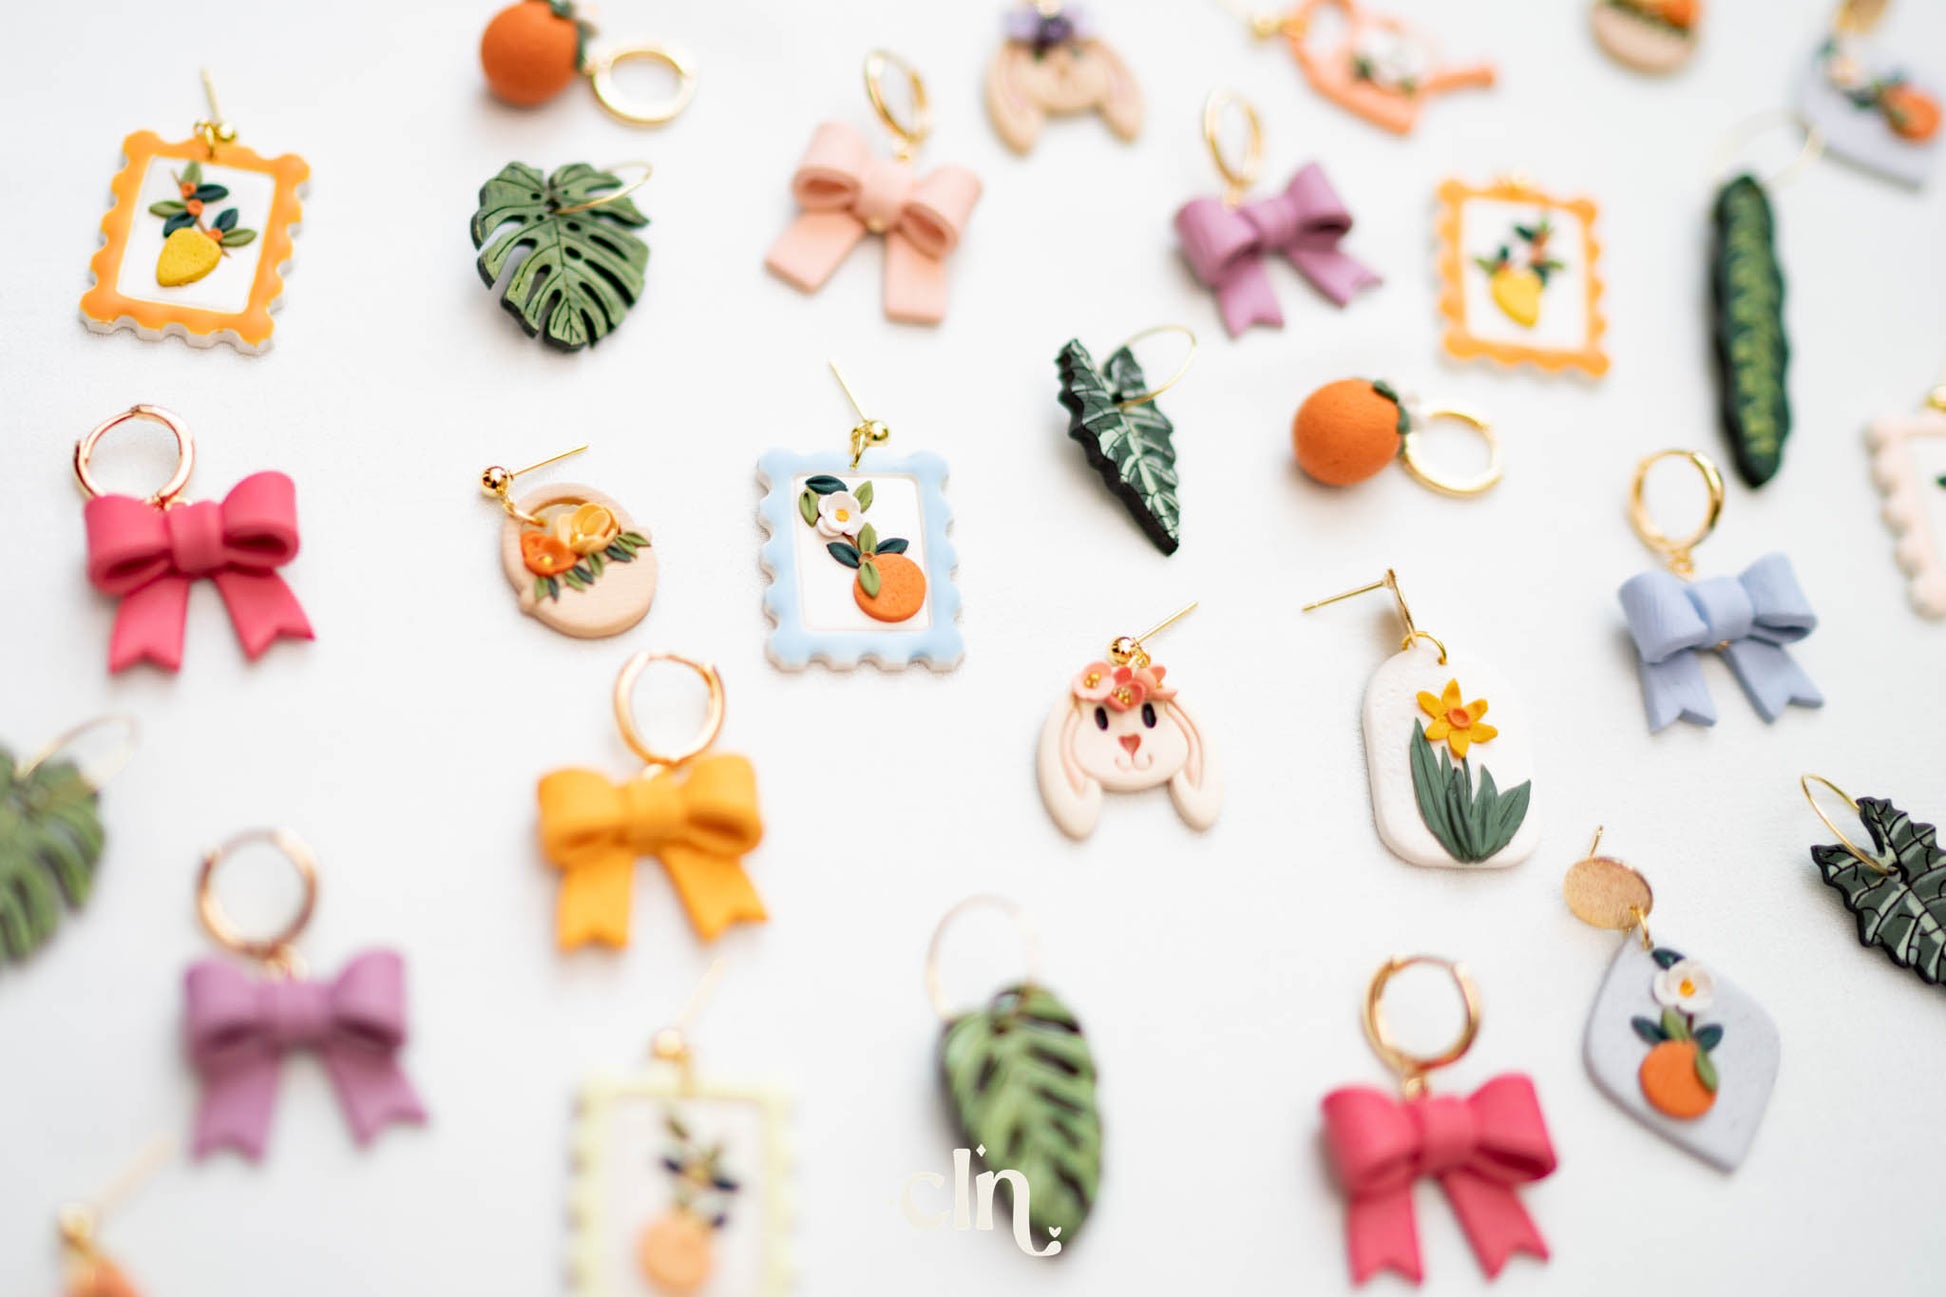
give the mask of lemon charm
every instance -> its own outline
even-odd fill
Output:
[[[1512,229],[1521,249],[1517,260],[1513,242],[1501,244],[1493,257],[1474,257],[1476,264],[1487,273],[1492,300],[1507,317],[1522,327],[1531,329],[1538,324],[1543,294],[1551,275],[1565,268],[1562,262],[1551,257],[1548,247],[1553,231],[1550,219],[1544,214],[1531,224],[1516,224]]]
[[[222,249],[218,242],[197,229],[181,228],[170,234],[165,241],[157,263],[156,278],[159,286],[175,287],[197,282],[214,270],[222,259]]]
[[[231,248],[245,246],[258,238],[255,229],[238,228],[238,209],[227,206],[205,222],[212,206],[230,197],[227,186],[206,182],[199,162],[191,160],[170,176],[180,196],[151,204],[149,213],[164,220],[165,242],[157,263],[156,280],[162,287],[176,287],[197,282],[212,272]]]
[[[1490,273],[1489,283],[1493,300],[1503,313],[1523,327],[1532,328],[1538,323],[1543,283],[1537,272],[1525,269],[1517,270],[1504,265]]]

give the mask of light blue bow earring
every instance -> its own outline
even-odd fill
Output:
[[[1716,464],[1700,452],[1672,449],[1653,453],[1638,464],[1632,485],[1631,521],[1641,539],[1664,560],[1669,569],[1644,572],[1625,582],[1618,593],[1637,652],[1649,727],[1655,733],[1679,719],[1702,725],[1715,724],[1716,712],[1699,660],[1701,652],[1715,650],[1726,658],[1754,708],[1766,722],[1774,722],[1787,706],[1822,707],[1824,696],[1783,646],[1805,638],[1818,623],[1785,554],[1770,553],[1754,561],[1739,576],[1693,579],[1692,550],[1714,531],[1724,504],[1724,483]],[[1654,524],[1644,499],[1644,487],[1651,468],[1668,457],[1686,460],[1703,476],[1710,499],[1703,523],[1687,537],[1672,540]]]

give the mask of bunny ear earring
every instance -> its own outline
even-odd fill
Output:
[[[1120,636],[1110,645],[1106,661],[1091,662],[1075,677],[1044,723],[1037,754],[1037,772],[1044,803],[1058,827],[1075,840],[1090,836],[1100,817],[1104,792],[1138,792],[1166,785],[1182,820],[1198,831],[1214,825],[1222,806],[1221,770],[1199,727],[1177,700],[1177,689],[1164,681],[1165,668],[1154,663],[1143,642],[1196,608],[1193,602],[1142,636]]]
[[[1080,7],[1063,5],[1059,0],[1036,0],[1010,11],[1005,21],[1006,41],[990,65],[986,83],[986,101],[994,129],[1011,149],[1023,155],[1032,149],[1049,115],[1065,115],[1097,110],[1115,135],[1125,141],[1135,139],[1142,125],[1143,105],[1139,87],[1117,54],[1093,35],[1093,27]]]

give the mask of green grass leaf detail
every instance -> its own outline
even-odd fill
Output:
[[[867,557],[858,566],[859,573],[858,582],[867,597],[875,598],[880,592],[882,581],[878,566]]]
[[[816,494],[807,488],[800,493],[798,503],[800,515],[807,525],[815,526],[819,518],[818,504]]]
[[[1789,346],[1783,315],[1785,287],[1775,248],[1773,211],[1761,184],[1748,174],[1735,177],[1719,191],[1713,210],[1713,246],[1711,277],[1714,346],[1721,423],[1731,442],[1740,476],[1751,486],[1761,486],[1778,472],[1792,421],[1787,389]]]
[[[1426,827],[1455,860],[1472,864],[1491,858],[1512,840],[1524,820],[1530,800],[1531,780],[1503,793],[1497,788],[1490,771],[1483,768],[1476,791],[1466,761],[1454,766],[1443,745],[1436,752],[1415,719],[1411,724],[1409,759],[1416,799]]]
[[[1872,852],[1891,872],[1884,875],[1857,860],[1840,845],[1813,846],[1810,853],[1824,881],[1841,894],[1847,907],[1856,915],[1860,944],[1880,947],[1897,966],[1911,969],[1928,983],[1938,985],[1946,973],[1946,857],[1939,849],[1935,826],[1916,821],[1887,800],[1866,797],[1858,798],[1859,817],[1870,835]]]
[[[1180,513],[1176,494],[1179,483],[1172,440],[1173,426],[1152,401],[1123,410],[1117,402],[1147,390],[1145,377],[1127,347],[1117,350],[1099,370],[1085,348],[1073,339],[1063,347],[1056,360],[1061,382],[1060,400],[1070,413],[1069,436],[1081,444],[1089,462],[1156,546],[1165,554],[1173,554],[1180,545]]]
[[[546,176],[526,163],[510,163],[482,187],[478,209],[471,220],[471,237],[480,254],[475,266],[488,287],[499,285],[502,305],[519,320],[525,332],[563,350],[577,350],[607,337],[643,292],[648,247],[631,232],[649,222],[626,196],[585,210],[560,214],[560,209],[590,202],[624,186],[621,178],[583,163],[569,164]]]
[[[1096,1070],[1089,1046],[1074,1015],[1050,992],[1032,985],[1005,989],[985,1008],[953,1020],[943,1032],[940,1050],[942,1073],[967,1148],[985,1147],[988,1168],[1018,1170],[1028,1183],[1028,1217],[1038,1239],[1050,1228],[1059,1228],[1064,1245],[1080,1234],[1097,1192],[1101,1173],[1101,1132],[1096,1100]]]
[[[861,512],[869,510],[875,498],[875,489],[872,482],[868,480],[859,485],[854,492],[854,496],[858,501]]]
[[[68,907],[79,909],[89,900],[104,844],[97,794],[72,762],[49,761],[22,775],[9,751],[0,747],[0,954],[14,961],[24,960],[49,940],[60,923],[63,898]]]
[[[1698,1080],[1708,1092],[1715,1094],[1720,1085],[1717,1067],[1706,1049],[1699,1049],[1696,1054],[1694,1066]]]

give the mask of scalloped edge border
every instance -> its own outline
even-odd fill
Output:
[[[1453,178],[1440,184],[1435,229],[1437,244],[1438,311],[1447,326],[1440,342],[1446,352],[1460,361],[1484,357],[1510,366],[1527,363],[1554,374],[1573,368],[1594,380],[1606,375],[1610,362],[1601,345],[1608,326],[1600,304],[1606,288],[1600,272],[1601,244],[1595,233],[1599,208],[1589,198],[1562,199],[1530,186],[1500,180],[1481,188]],[[1466,330],[1463,281],[1463,252],[1460,245],[1460,210],[1465,202],[1474,199],[1526,202],[1572,213],[1582,222],[1588,288],[1586,348],[1576,351],[1540,348],[1486,340]]]
[[[213,152],[197,137],[168,144],[152,131],[139,131],[126,136],[122,145],[124,162],[111,183],[112,205],[99,224],[100,244],[88,263],[93,282],[79,301],[80,313],[89,330],[106,335],[129,328],[148,341],[174,336],[199,349],[223,342],[246,354],[261,354],[270,349],[274,328],[273,313],[282,307],[283,279],[293,261],[294,237],[302,221],[302,199],[310,174],[309,163],[294,153],[267,159],[244,146],[220,143]],[[157,158],[183,158],[267,174],[275,182],[271,207],[264,219],[263,246],[247,307],[241,312],[219,312],[124,297],[116,289],[127,238],[139,208],[141,186],[150,163]]]
[[[901,670],[917,662],[940,674],[955,669],[965,655],[964,639],[959,626],[963,603],[956,583],[957,555],[949,539],[953,514],[943,492],[948,473],[945,459],[925,451],[901,459],[876,461],[872,473],[911,475],[920,485],[933,623],[925,632],[868,631],[812,632],[803,626],[794,579],[793,525],[799,519],[788,482],[799,473],[859,474],[843,453],[802,454],[775,449],[758,460],[757,481],[764,492],[757,518],[766,538],[758,557],[767,582],[762,606],[773,627],[765,642],[768,657],[780,669],[797,671],[816,661],[836,670],[850,670],[867,661],[883,670]]]
[[[1946,438],[1946,412],[1927,409],[1914,414],[1882,417],[1867,428],[1866,441],[1871,451],[1871,474],[1883,497],[1881,516],[1895,538],[1894,559],[1907,578],[1907,597],[1917,614],[1931,619],[1946,618],[1946,559],[1921,496],[1921,479],[1908,442],[1920,438]]]
[[[568,1202],[569,1229],[568,1290],[580,1297],[621,1297],[601,1284],[603,1209],[601,1183],[606,1163],[606,1127],[611,1107],[621,1099],[689,1099],[750,1104],[761,1111],[765,1135],[764,1206],[767,1220],[765,1273],[758,1297],[780,1297],[792,1287],[797,1276],[790,1246],[796,1207],[790,1179],[795,1159],[788,1135],[790,1100],[782,1090],[771,1087],[704,1084],[684,1086],[679,1068],[666,1064],[623,1077],[599,1075],[584,1084],[578,1096],[571,1137],[572,1177]]]

